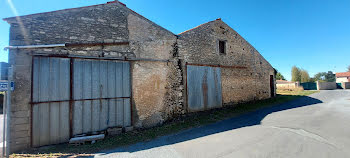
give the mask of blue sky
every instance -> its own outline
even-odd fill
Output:
[[[350,0],[236,0],[146,0],[120,0],[130,8],[163,27],[175,33],[179,33],[203,23],[220,18],[234,29],[256,48],[268,61],[288,79],[290,79],[290,71],[292,66],[295,65],[308,71],[312,77],[316,72],[332,71],[339,72],[346,71],[346,67],[350,64]],[[108,1],[102,0],[20,0],[0,0],[0,18],[10,17],[15,15],[9,5],[9,1],[12,2],[19,15],[23,15],[56,10],[104,3]],[[7,52],[2,49],[8,45],[9,29],[9,25],[1,19],[0,24],[0,61],[7,61]]]

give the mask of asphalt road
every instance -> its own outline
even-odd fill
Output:
[[[319,158],[341,158],[350,157],[350,90],[333,90],[331,91],[325,91],[271,108],[265,109],[236,118],[234,118],[198,128],[188,130],[172,135],[161,137],[151,141],[139,143],[130,146],[118,148],[104,153],[97,154],[96,157],[128,157],[153,158],[157,157],[162,158],[190,158],[194,157],[203,158],[229,158],[233,157],[246,158]]]

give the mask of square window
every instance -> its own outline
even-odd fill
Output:
[[[219,41],[219,53],[222,54],[226,54],[226,42],[224,41]]]

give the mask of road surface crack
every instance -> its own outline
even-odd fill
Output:
[[[313,133],[309,131],[303,129],[297,128],[284,127],[268,126],[264,126],[267,127],[273,128],[275,129],[287,131],[297,134],[301,136],[307,137],[317,141],[331,146],[335,148],[337,148],[337,146],[321,136],[315,133]]]

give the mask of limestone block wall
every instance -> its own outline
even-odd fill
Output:
[[[337,87],[336,82],[321,82],[317,81],[316,84],[317,82],[317,90],[330,90],[337,89]]]
[[[220,65],[222,68],[221,74],[222,82],[222,91],[223,103],[228,105],[255,100],[266,99],[270,97],[270,75],[274,75],[274,70],[270,64],[246,41],[236,32],[226,24],[220,20],[216,20],[199,26],[194,29],[179,34],[179,41],[178,39],[180,57],[183,61],[183,67],[185,67],[185,63],[215,65]],[[218,43],[219,41],[226,41],[226,54],[219,54]],[[186,73],[184,73],[184,81],[186,81]]]
[[[298,83],[296,82],[292,83],[286,83],[276,84],[276,88],[279,89],[292,89],[299,88],[300,87]]]
[[[268,62],[246,41],[236,32],[220,20],[212,21],[192,30],[176,35],[152,22],[129,9],[120,3],[115,2],[107,5],[99,5],[37,14],[21,17],[21,22],[14,18],[5,18],[11,26],[10,31],[10,45],[14,46],[21,45],[40,45],[69,43],[66,47],[39,48],[33,49],[11,49],[9,53],[9,63],[14,66],[14,79],[16,86],[12,99],[11,147],[13,151],[29,148],[31,144],[31,92],[32,60],[33,55],[48,55],[66,57],[71,56],[104,58],[111,57],[130,61],[131,65],[132,106],[133,126],[137,128],[150,127],[160,124],[169,119],[186,112],[186,63],[221,66],[221,71],[223,104],[228,105],[255,100],[265,99],[271,97],[270,86],[270,76],[274,76],[274,70]],[[220,54],[218,48],[219,39],[226,41],[226,54]]]
[[[105,4],[93,6],[62,10],[45,13],[34,14],[29,16],[21,16],[21,22],[17,22],[16,18],[5,19],[11,24],[10,33],[10,45],[23,45],[46,44],[76,43],[87,42],[101,42],[126,41],[128,40],[127,19],[128,11],[123,6],[118,3],[112,3],[108,4]]]
[[[341,85],[342,83],[342,88],[345,89],[350,89],[350,82],[342,82]]]
[[[119,3],[113,3],[106,5],[99,5],[93,6],[27,16],[22,17],[20,23],[14,18],[5,19],[11,24],[10,35],[10,45],[39,45],[68,43],[77,45],[71,45],[64,47],[29,49],[11,49],[9,53],[9,63],[14,66],[14,81],[16,84],[16,88],[12,96],[12,117],[11,131],[12,135],[11,147],[12,151],[17,151],[31,147],[31,104],[31,86],[32,56],[37,54],[59,56],[67,56],[71,55],[83,57],[107,57],[131,59],[132,91],[133,125],[138,128],[143,127],[150,127],[161,123],[165,120],[174,115],[182,112],[182,74],[178,67],[178,61],[174,55],[177,51],[176,40],[176,36],[170,32],[162,28],[145,18],[135,13]],[[124,42],[124,44],[113,45],[113,43]]]
[[[15,151],[26,148],[30,147],[30,129],[31,125],[30,123],[31,105],[29,104],[31,101],[31,79],[32,63],[31,56],[27,54],[23,53],[19,50],[10,51],[9,58],[9,62],[13,67],[13,79],[16,85],[15,90],[11,94],[11,128],[10,126],[11,132],[11,140],[10,144],[11,148],[11,151]]]
[[[177,39],[175,35],[144,18],[133,14],[129,14],[128,19],[129,39],[132,52],[134,52],[137,58],[143,58],[159,60],[167,60],[167,62],[147,61],[141,61],[133,62],[132,71],[133,99],[133,105],[135,106],[134,117],[136,127],[151,127],[160,124],[175,114],[181,113],[182,107],[182,91],[181,87],[182,75],[180,71],[177,67],[176,50],[176,45]]]

